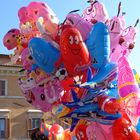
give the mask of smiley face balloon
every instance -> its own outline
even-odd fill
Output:
[[[73,27],[74,28],[67,28],[63,31],[61,36],[60,39],[60,48],[62,59],[64,66],[65,67],[67,71],[69,76],[74,76],[78,75],[83,74],[83,72],[87,70],[90,65],[90,59],[88,50],[85,44],[82,39],[82,37],[80,33],[77,29]]]

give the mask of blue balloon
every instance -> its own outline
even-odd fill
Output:
[[[54,46],[53,47],[51,43],[45,41],[44,39],[35,37],[36,38],[32,38],[29,42],[28,45],[31,55],[33,58],[36,64],[43,70],[47,73],[50,74],[53,72],[54,72],[55,68],[55,63],[58,59],[60,56],[60,51],[56,48]]]
[[[108,28],[105,24],[101,22],[97,22],[97,23],[93,25],[92,29],[86,41],[86,44],[92,59],[92,67],[96,69],[99,69],[109,61],[110,49],[110,38]]]
[[[92,61],[92,65],[91,65],[97,72],[90,81],[87,82],[87,85],[92,83],[93,82],[99,83],[104,81],[108,80],[108,82],[112,81],[117,75],[117,65],[111,62],[110,61],[109,57],[110,53],[110,38],[108,28],[105,24],[101,22],[97,22],[97,23],[93,25],[92,29],[86,41],[86,44],[90,54]]]

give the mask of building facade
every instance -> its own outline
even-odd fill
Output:
[[[24,73],[19,72],[22,68],[21,64],[20,66],[20,61],[19,63],[15,65],[12,65],[8,62],[10,62],[10,59],[8,55],[0,55],[0,140],[24,140],[29,139],[28,129],[35,128],[33,127],[38,127],[41,121],[43,114],[40,110],[38,110],[29,104],[23,96],[17,83],[18,78]]]

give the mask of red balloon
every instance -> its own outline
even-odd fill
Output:
[[[78,140],[88,140],[86,133],[87,126],[83,124],[81,124],[77,126],[75,130],[75,135],[77,139]]]
[[[130,120],[127,115],[128,114],[124,114],[123,117],[116,120],[113,125],[112,128],[113,139],[116,140],[139,140],[139,136],[132,124]]]
[[[87,70],[90,65],[90,59],[88,50],[85,44],[79,31],[75,28],[66,28],[62,33],[62,34],[60,38],[60,46],[61,56],[62,62],[67,71],[69,76],[74,76],[83,74],[83,72]]]
[[[50,127],[49,138],[51,140],[56,140],[60,137],[62,137],[64,130],[63,127],[57,124],[53,124],[51,128]],[[60,135],[61,133],[62,135]]]
[[[63,127],[58,124],[53,124],[51,128],[50,127],[50,132],[53,133],[58,134],[63,133],[64,130]]]
[[[71,25],[61,24],[63,25],[59,25],[58,31],[56,37],[55,36],[55,40],[59,45],[60,43],[60,38],[61,36],[63,31],[67,28],[73,27]]]
[[[110,97],[106,95],[102,95],[98,97],[98,102],[99,106],[101,109],[102,110],[108,113],[113,114],[114,114],[120,111],[121,109],[121,107],[123,107],[118,101],[116,98]]]

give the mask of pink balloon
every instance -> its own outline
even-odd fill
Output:
[[[86,131],[88,139],[89,140],[97,139],[98,140],[113,140],[112,136],[111,127],[113,126],[103,125],[99,124],[99,123],[94,122],[92,123],[87,127]]]
[[[119,40],[119,44],[121,45],[122,51],[123,52],[124,52],[127,57],[131,52],[134,47],[136,37],[136,33],[137,33],[136,27],[130,26],[128,27],[127,28],[123,30]]]
[[[57,17],[53,11],[47,4],[48,3],[36,2],[31,2],[27,7],[23,7],[19,10],[18,15],[20,20],[20,24],[21,32],[26,35],[30,40],[33,37],[37,36],[41,36],[41,32],[39,28],[37,27],[37,23],[39,18],[42,18],[42,21],[40,21],[45,31],[50,33],[52,36],[54,38],[56,34],[58,26],[59,21]]]
[[[36,87],[38,86],[34,87],[31,89],[27,90],[27,86],[25,91],[25,89],[23,90],[22,91],[22,92],[25,97],[27,101],[28,102],[34,106],[34,107],[43,111],[44,112],[48,112],[50,111],[51,113],[52,109],[52,105],[49,103],[48,102],[46,97],[44,93],[44,87]]]
[[[5,35],[3,39],[3,43],[5,47],[9,50],[10,50],[17,47],[18,43],[17,38],[20,34],[20,30],[16,28],[12,28],[14,29],[9,30]]]
[[[45,9],[47,13],[47,9],[45,8],[47,8],[44,3],[38,2],[32,2],[30,3],[29,4],[27,8],[28,8],[29,15],[31,16],[30,19],[31,17],[34,21],[38,21],[37,20],[41,15],[40,14],[40,10],[44,9],[44,11]],[[45,12],[44,14],[46,14]]]
[[[125,19],[123,15],[121,16],[119,15],[120,11],[120,8],[121,4],[120,2],[118,8],[118,12],[117,16],[115,16],[111,19],[109,24],[108,26],[110,34],[110,42],[111,52],[110,57],[111,61],[118,63],[118,59],[119,59],[122,53],[122,49],[119,43],[119,40],[123,30],[125,29]]]
[[[52,107],[56,101],[57,101],[63,97],[64,91],[60,83],[57,79],[53,81],[48,81],[46,84],[45,82],[45,87],[38,84],[36,79],[32,77],[30,78],[25,77],[21,77],[20,79],[19,77],[18,83],[21,89],[21,90],[27,101],[37,108],[40,109],[45,112],[52,111]],[[47,78],[45,77],[39,82],[43,82],[41,83],[44,84],[45,81],[46,83]],[[48,78],[49,80],[49,77]]]
[[[139,111],[138,111],[140,108],[139,103],[140,105],[140,99],[139,95],[140,91],[137,83],[136,82],[133,72],[133,71],[126,56],[123,55],[119,60],[118,65],[118,88],[119,94],[121,98],[122,101],[124,101],[125,112],[126,112],[132,121],[134,125],[135,123],[135,126],[139,117]]]
[[[64,90],[59,80],[55,79],[54,81],[48,82],[49,83],[45,84],[44,93],[46,96],[47,100],[50,104],[54,104],[57,100],[61,99],[61,98],[64,94]]]
[[[25,70],[31,70],[32,69],[31,66],[33,64],[33,60],[30,59],[31,57],[30,53],[28,48],[25,48],[21,54],[21,59],[22,65]]]
[[[23,76],[24,77],[20,77],[18,80],[18,84],[21,89],[22,92],[24,93],[29,90],[30,90],[36,87],[37,85],[35,78]]]
[[[90,6],[85,9],[83,13],[83,18],[89,22],[92,22],[90,23],[95,24],[97,21],[105,23],[109,19],[107,11],[103,3],[102,3],[98,1],[94,1],[96,2],[92,2]]]
[[[44,112],[51,112],[52,110],[52,104],[48,103],[47,99],[44,93],[44,88],[42,87],[36,87],[32,89],[32,93],[34,94],[35,98],[35,99],[32,103],[32,105],[41,110]]]
[[[26,23],[28,21],[29,15],[27,7],[21,7],[18,12],[18,16],[21,23]]]

